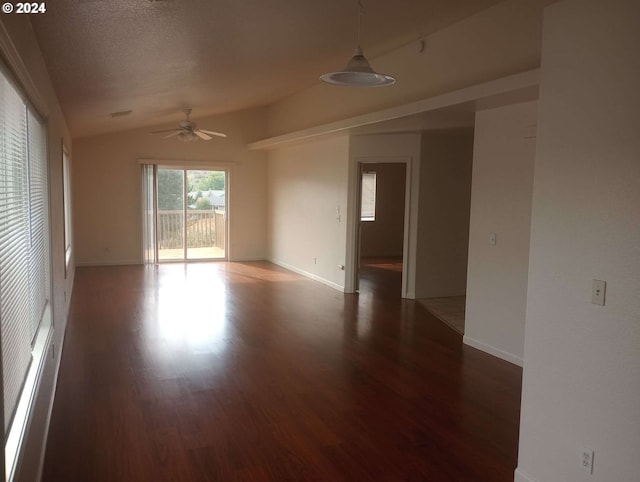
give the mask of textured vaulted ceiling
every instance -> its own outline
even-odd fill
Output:
[[[47,3],[47,14],[32,16],[32,22],[61,104],[73,136],[78,137],[160,123],[182,118],[181,109],[192,106],[197,117],[265,105],[317,83],[320,73],[341,68],[350,56],[355,42],[357,4],[355,0],[57,0]],[[370,59],[435,31],[498,2],[493,0],[365,0],[362,46]],[[133,110],[130,116],[112,118],[109,113]]]

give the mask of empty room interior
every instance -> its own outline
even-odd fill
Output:
[[[4,2],[0,25],[0,318],[4,481],[392,481],[639,482],[640,430],[640,3],[635,0],[361,0],[232,2],[213,0],[59,0],[32,3]]]

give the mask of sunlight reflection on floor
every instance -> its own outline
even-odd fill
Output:
[[[212,270],[211,265],[204,266],[192,265],[176,265],[174,270],[164,266],[157,292],[157,317],[159,330],[158,335],[172,344],[178,345],[187,344],[192,347],[208,347],[222,349],[226,341],[227,300],[226,293],[226,287],[217,270]],[[184,271],[184,276],[178,276],[177,271]]]

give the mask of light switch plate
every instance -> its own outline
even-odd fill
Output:
[[[580,467],[586,472],[593,475],[593,468],[594,450],[587,448],[583,448],[580,455]]]
[[[606,285],[606,281],[593,279],[592,288],[592,296],[591,303],[597,305],[604,306],[605,304]]]

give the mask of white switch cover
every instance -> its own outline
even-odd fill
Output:
[[[489,238],[489,244],[493,246],[497,244],[497,237],[496,233],[490,233]]]
[[[591,303],[597,305],[604,306],[605,304],[606,285],[606,281],[599,280],[593,279],[592,290],[592,296]]]
[[[581,452],[580,461],[580,467],[586,472],[593,475],[593,466],[594,450],[587,448],[583,448]]]

